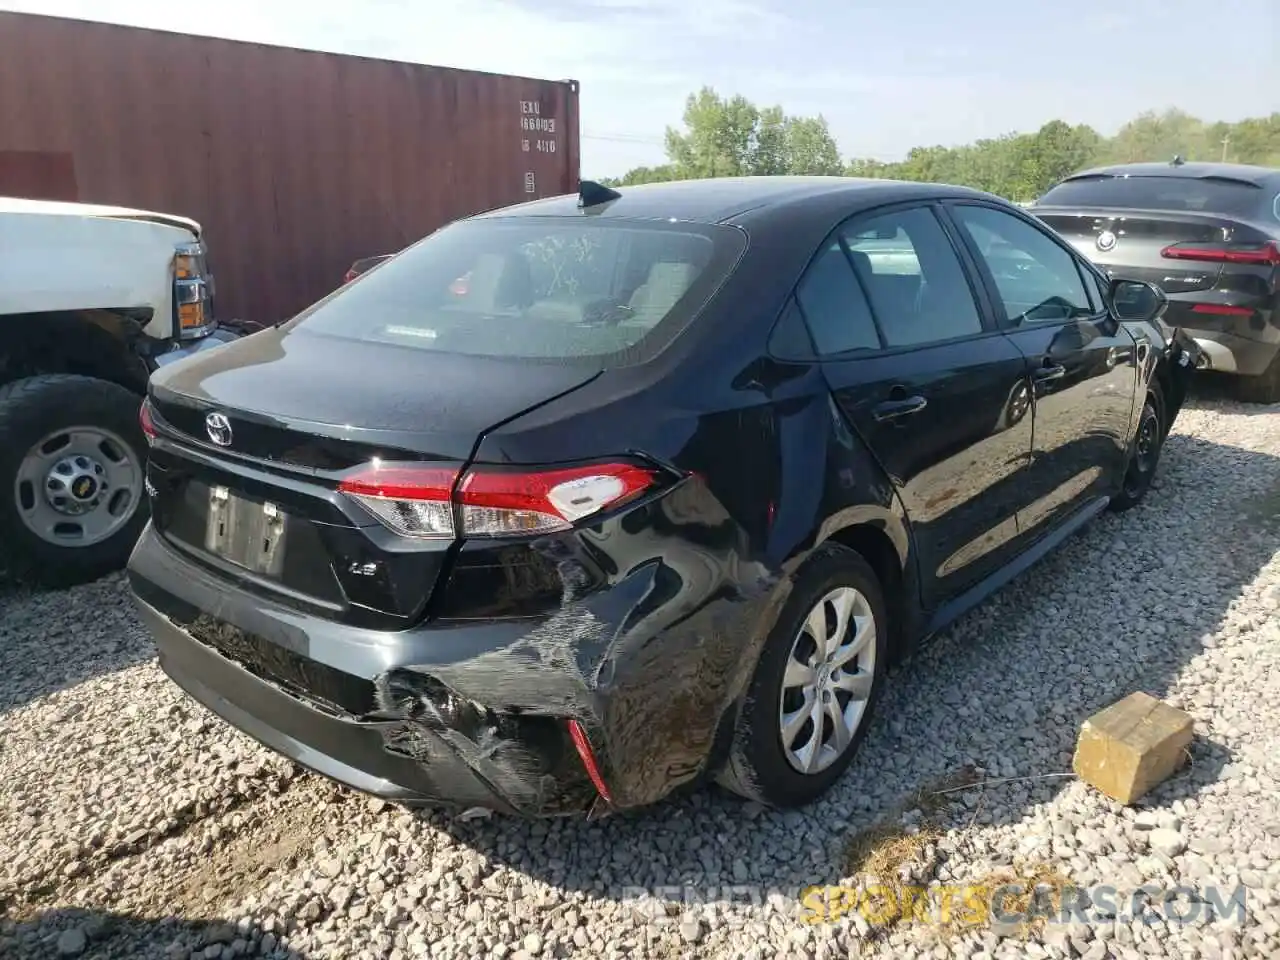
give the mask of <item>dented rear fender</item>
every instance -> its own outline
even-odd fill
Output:
[[[588,733],[616,808],[651,804],[706,772],[719,736],[752,673],[763,639],[787,593],[786,578],[753,558],[748,539],[700,477],[692,476],[658,499],[590,527],[542,539],[529,545],[556,571],[562,595],[555,610],[534,620],[493,622],[493,645],[459,657],[425,656],[384,671],[375,678],[383,714],[413,725],[427,723],[443,730],[464,759],[487,776],[532,799],[538,794],[533,783],[547,771],[530,757],[482,750],[486,733],[505,717],[579,719]],[[480,624],[436,624],[434,629],[448,647],[451,634],[486,629]],[[415,703],[415,689],[427,695],[427,705]],[[476,711],[496,719],[476,721]]]

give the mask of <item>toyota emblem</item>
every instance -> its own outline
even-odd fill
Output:
[[[232,429],[228,418],[222,413],[214,412],[207,415],[205,419],[206,431],[211,442],[218,446],[226,447],[232,443]]]
[[[1099,251],[1107,252],[1111,250],[1116,246],[1117,238],[1116,234],[1109,230],[1104,230],[1096,237],[1096,245]]]

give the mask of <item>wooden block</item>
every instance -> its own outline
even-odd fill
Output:
[[[1186,750],[1193,737],[1193,720],[1188,714],[1142,692],[1137,692],[1100,711],[1086,720],[1082,726],[1072,766],[1078,776],[1105,794],[1124,804],[1130,804],[1167,778],[1181,766],[1187,757]]]

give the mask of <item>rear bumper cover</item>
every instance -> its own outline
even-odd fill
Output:
[[[568,736],[565,718],[553,716],[557,704],[548,700],[546,716],[499,715],[459,695],[430,674],[400,668],[426,660],[421,644],[446,638],[361,630],[313,618],[263,600],[215,577],[168,546],[149,524],[132,554],[128,573],[135,604],[156,642],[162,670],[191,696],[232,725],[303,766],[363,792],[404,803],[483,808],[532,816],[584,812],[597,796]],[[498,637],[469,638],[491,646]]]
[[[269,683],[199,641],[145,601],[137,600],[138,607],[157,644],[161,667],[184,691],[224,720],[275,751],[316,772],[361,791],[390,800],[409,803],[448,799],[462,805],[507,809],[503,800],[469,768],[444,751],[430,771],[414,760],[387,752],[382,728],[319,711]]]
[[[128,574],[135,601],[157,644],[162,668],[183,689],[226,721],[300,764],[359,790],[403,803],[486,808],[529,816],[576,814],[604,807],[568,734],[568,719],[579,719],[587,733],[616,809],[646,805],[708,772],[754,660],[748,654],[752,633],[745,621],[760,622],[760,604],[715,602],[716,582],[686,594],[682,619],[641,631],[634,616],[654,590],[654,564],[644,565],[600,592],[542,618],[439,623],[395,632],[363,629],[312,616],[240,588],[173,548],[148,524],[130,559]]]
[[[1268,342],[1251,339],[1224,332],[1190,328],[1185,331],[1200,348],[1204,357],[1203,369],[1221,372],[1251,376],[1263,373],[1280,351],[1280,342]]]

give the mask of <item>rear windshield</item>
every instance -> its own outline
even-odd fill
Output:
[[[1193,177],[1130,176],[1126,177],[1094,177],[1064,182],[1052,188],[1038,200],[1038,204],[1077,207],[1125,208],[1159,211],[1184,211],[1254,217],[1264,212],[1267,194],[1256,186],[1245,182]]]
[[[679,332],[731,272],[745,246],[745,236],[736,228],[656,221],[515,217],[461,221],[442,229],[301,313],[288,325],[291,330],[460,354],[529,359],[634,361],[655,353]]]

